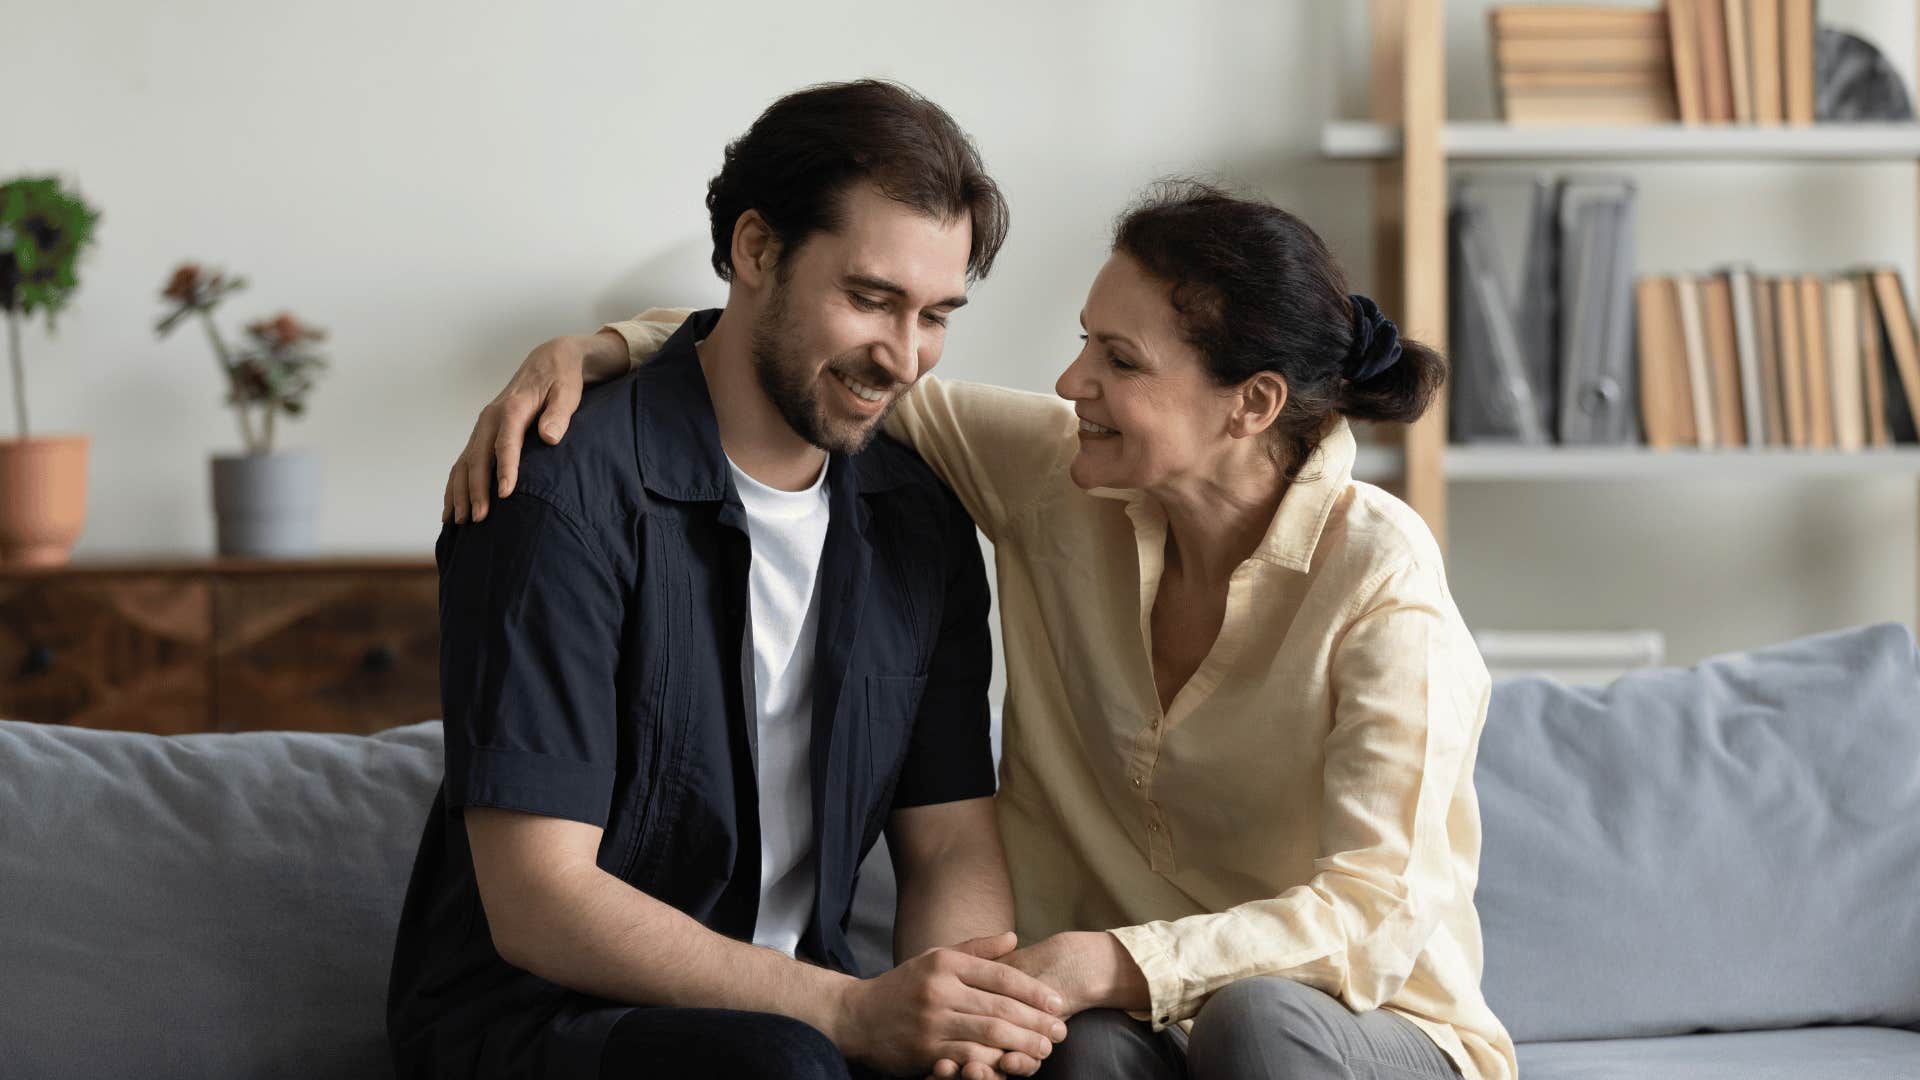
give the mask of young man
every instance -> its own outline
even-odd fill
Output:
[[[731,284],[725,309],[696,314],[646,368],[587,392],[564,444],[527,448],[514,494],[480,520],[449,522],[439,541],[447,774],[422,840],[399,931],[387,1008],[396,1066],[402,1077],[836,1076],[863,1070],[924,1074],[942,1059],[1027,1074],[1065,1032],[1053,990],[994,959],[1013,949],[1011,901],[989,797],[987,592],[971,520],[916,457],[873,433],[890,404],[939,359],[947,320],[990,265],[1005,234],[1006,209],[966,138],[939,108],[896,85],[865,82],[810,88],[777,101],[731,146],[708,192],[716,272]],[[901,884],[893,971],[858,980],[844,931],[858,865],[885,827]],[[587,342],[624,366],[624,342]]]

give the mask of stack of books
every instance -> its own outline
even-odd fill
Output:
[[[1669,0],[1661,6],[1644,8],[1595,5],[1531,4],[1494,7],[1490,16],[1501,111],[1509,123],[1583,125],[1684,123],[1693,124],[1810,124],[1815,120],[1814,0]]]
[[[1815,119],[1814,0],[1667,0],[1666,9],[1670,30],[1675,88],[1682,122],[1692,124],[1811,124]]]
[[[1882,267],[1836,276],[1808,275],[1761,276],[1743,266],[1707,274],[1647,277],[1637,281],[1639,398],[1646,441],[1651,447],[1781,447],[1854,451],[1920,441],[1920,340],[1898,271]]]
[[[1679,117],[1667,15],[1658,9],[1556,4],[1493,7],[1490,20],[1502,116],[1510,123],[1592,125],[1673,123]]]

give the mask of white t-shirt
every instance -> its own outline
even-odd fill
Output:
[[[753,943],[793,955],[810,920],[816,894],[810,760],[815,649],[818,619],[818,570],[830,516],[825,466],[811,488],[793,493],[759,483],[729,461],[734,483],[746,512],[752,555],[749,577],[749,612],[742,644],[742,667],[745,697],[755,711],[755,755],[761,841],[760,893]]]

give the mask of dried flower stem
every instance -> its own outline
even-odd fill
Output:
[[[200,308],[197,312],[232,394],[244,445],[249,453],[257,453],[262,449],[255,438],[252,423],[244,403],[240,399],[235,366],[208,309]]]

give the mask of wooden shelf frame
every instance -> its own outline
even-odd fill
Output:
[[[1639,128],[1515,126],[1498,123],[1449,123],[1446,118],[1445,0],[1369,0],[1371,122],[1330,122],[1322,130],[1322,152],[1331,159],[1371,162],[1375,173],[1373,219],[1377,295],[1411,336],[1445,351],[1448,340],[1448,171],[1452,161],[1815,162],[1888,162],[1920,165],[1920,124],[1832,124],[1771,128],[1725,125],[1662,125]],[[1592,448],[1448,447],[1446,389],[1427,414],[1414,424],[1390,428],[1392,443],[1363,446],[1355,475],[1381,483],[1398,474],[1400,495],[1424,518],[1445,551],[1447,544],[1447,484],[1466,481],[1878,475],[1888,473],[1920,474],[1920,451],[1905,448],[1856,454],[1767,449],[1654,451],[1644,447]],[[1920,547],[1916,544],[1916,582],[1920,585]],[[1916,206],[1920,206],[1920,171],[1916,171]]]

